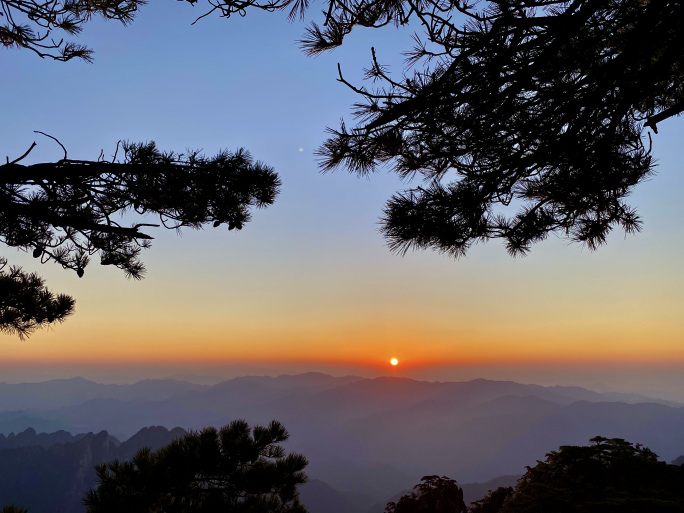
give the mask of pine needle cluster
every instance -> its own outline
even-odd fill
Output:
[[[273,421],[267,426],[256,426],[251,429],[245,421],[237,420],[220,429],[207,428],[199,432],[192,432],[158,451],[142,450],[129,462],[114,461],[96,467],[98,486],[84,498],[87,513],[145,513],[153,511],[164,511],[168,513],[209,513],[221,511],[228,513],[306,513],[306,509],[299,503],[297,487],[307,481],[303,471],[308,461],[300,454],[285,454],[280,443],[288,439],[288,433],[279,422]]]
[[[54,162],[25,165],[19,163],[28,155],[35,144],[21,157],[0,166],[0,243],[29,252],[42,263],[53,261],[82,277],[93,256],[99,255],[101,265],[111,265],[123,270],[127,277],[140,280],[146,271],[139,254],[151,244],[150,230],[160,227],[173,229],[227,226],[228,230],[241,230],[251,218],[252,208],[263,208],[274,202],[281,185],[280,179],[272,168],[252,158],[246,150],[222,151],[210,158],[192,150],[186,153],[161,152],[153,142],[141,143],[123,142],[120,155],[108,160],[101,158],[94,161],[69,159],[65,150],[64,158]],[[73,311],[73,299],[61,295],[54,299],[37,276],[23,274],[18,268],[13,268],[1,276],[4,284],[26,289],[7,296],[0,318],[0,329],[25,336],[37,327],[62,319]]]
[[[91,63],[93,50],[84,45],[64,40],[64,36],[77,36],[82,30],[82,25],[97,16],[127,24],[132,21],[139,7],[147,2],[143,0],[0,0],[0,22],[4,21],[0,26],[0,45],[9,48],[25,48],[44,58],[49,58],[59,61],[67,61],[77,57]]]

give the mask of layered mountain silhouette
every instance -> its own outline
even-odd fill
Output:
[[[123,400],[141,399],[154,400],[162,400],[181,395],[190,391],[202,390],[209,387],[188,382],[169,379],[163,380],[144,380],[131,385],[107,384],[101,384],[78,377],[69,379],[59,379],[36,383],[30,383],[8,384],[0,381],[0,411],[10,411],[15,410],[30,411],[56,408],[71,405],[80,404],[92,399],[103,398],[111,398]]]
[[[383,504],[400,490],[409,490],[425,475],[448,475],[461,483],[484,482],[502,475],[518,475],[559,445],[586,444],[592,436],[617,437],[646,445],[668,462],[684,453],[684,407],[680,404],[632,394],[600,393],[577,387],[546,387],[505,381],[429,382],[400,378],[332,377],[318,372],[292,376],[234,378],[210,387],[172,380],[147,381],[130,385],[101,385],[80,379],[16,385],[0,384],[0,446],[10,443],[10,432],[18,433],[31,426],[35,431],[79,433],[98,433],[104,430],[122,441],[150,425],[196,429],[211,425],[221,426],[238,417],[252,424],[264,424],[275,418],[283,423],[291,434],[285,450],[304,453],[310,462],[307,472],[312,480],[305,490],[311,501],[341,493],[346,499],[330,499],[340,511],[366,512],[375,504]],[[36,446],[46,452],[46,437]],[[312,513],[325,511],[309,506]]]
[[[21,505],[33,513],[73,513],[85,511],[82,502],[84,494],[96,484],[95,465],[115,459],[128,460],[144,446],[157,449],[184,435],[185,431],[179,428],[171,430],[158,426],[142,429],[131,438],[122,443],[104,431],[97,433],[84,433],[73,436],[63,431],[49,434],[37,434],[32,428],[16,435],[0,438],[0,505],[7,504]]]

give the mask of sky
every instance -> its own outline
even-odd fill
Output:
[[[284,184],[275,205],[258,212],[241,232],[215,229],[156,232],[152,248],[142,255],[149,272],[142,282],[128,281],[120,270],[91,263],[82,279],[52,263],[41,265],[28,255],[7,247],[2,250],[11,263],[42,274],[50,289],[76,297],[76,314],[63,324],[34,334],[27,341],[0,334],[0,381],[30,381],[77,374],[108,381],[171,376],[215,377],[241,374],[322,371],[334,374],[397,375],[446,381],[482,377],[532,382],[618,388],[684,396],[684,282],[681,263],[684,252],[684,214],[681,142],[684,118],[662,122],[653,142],[658,174],[636,188],[630,200],[644,220],[643,232],[633,237],[617,232],[596,252],[554,236],[535,246],[528,257],[512,259],[498,241],[476,246],[460,261],[426,250],[397,257],[388,250],[377,228],[384,203],[395,191],[414,186],[383,170],[365,179],[339,171],[322,175],[314,151],[325,139],[325,127],[337,127],[341,117],[353,123],[349,113],[356,96],[336,79],[338,61],[347,80],[359,84],[363,67],[369,65],[371,45],[396,74],[401,72],[401,52],[411,47],[410,29],[367,30],[352,34],[342,48],[315,58],[305,56],[295,43],[304,33],[305,23],[288,23],[283,13],[252,13],[227,19],[213,15],[191,24],[203,11],[184,2],[150,2],[129,26],[95,19],[78,38],[95,50],[95,63],[44,61],[28,51],[1,50],[0,157],[17,158],[35,141],[39,145],[23,163],[58,160],[62,154],[57,144],[33,131],[43,131],[59,139],[74,159],[96,159],[101,150],[111,156],[118,140],[155,141],[162,150],[202,149],[206,154],[243,147],[278,171]],[[400,360],[395,369],[388,364],[393,356]]]

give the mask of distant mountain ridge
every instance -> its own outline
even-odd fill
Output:
[[[485,380],[481,378],[463,382],[433,382],[394,377],[364,378],[356,376],[335,377],[322,373],[311,372],[297,375],[263,376],[243,376],[230,379],[211,386],[173,379],[154,379],[142,380],[129,385],[115,384],[102,384],[79,377],[38,382],[11,384],[0,381],[0,412],[15,411],[37,411],[82,403],[93,399],[148,400],[163,400],[191,393],[234,388],[246,384],[261,386],[271,382],[277,384],[278,388],[300,391],[346,386],[363,388],[372,384],[373,390],[380,390],[383,384],[391,383],[395,386],[400,383],[411,384],[410,388],[420,387],[438,396],[457,389],[484,388],[519,387],[527,392],[533,390],[535,395],[543,395],[558,398],[563,397],[573,401],[584,400],[593,402],[610,401],[633,403],[646,402],[675,406],[684,406],[682,403],[637,394],[616,392],[597,392],[577,386],[545,386],[504,381]]]
[[[41,447],[46,449],[54,445],[75,442],[78,438],[63,430],[51,433],[43,433],[38,434],[34,428],[27,428],[26,430],[15,435],[12,431],[7,437],[3,434],[0,434],[0,451],[7,449],[11,449],[25,447]]]
[[[31,426],[37,431],[99,432],[104,429],[121,440],[150,425],[196,429],[211,425],[220,426],[239,417],[253,424],[263,424],[278,418],[292,435],[285,449],[302,453],[310,460],[309,476],[348,496],[381,503],[398,491],[412,488],[424,474],[448,475],[462,482],[483,482],[504,474],[516,475],[559,445],[584,444],[593,436],[618,437],[646,445],[668,462],[682,454],[684,443],[684,406],[631,394],[600,393],[578,387],[551,387],[481,379],[462,382],[429,382],[400,378],[335,377],[318,373],[272,377],[249,376],[227,380],[212,386],[186,384],[172,380],[101,388],[82,381],[57,383],[64,390],[81,387],[94,389],[66,397],[58,396],[55,383],[26,385],[18,395],[33,407],[21,412],[12,385],[4,385],[0,392],[0,403],[14,407],[11,411],[0,409],[0,433],[17,432]],[[33,397],[44,392],[58,398],[53,406],[45,398]]]
[[[27,412],[54,408],[81,403],[90,400],[100,398],[113,398],[123,400],[145,399],[152,400],[162,400],[192,391],[202,390],[209,387],[188,382],[170,379],[160,380],[142,380],[131,385],[103,384],[77,377],[76,378],[51,380],[43,382],[11,384],[0,382],[0,411],[22,410]]]

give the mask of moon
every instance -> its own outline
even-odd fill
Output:
[[[390,361],[390,362],[392,366],[396,366],[399,363],[397,358],[392,358]]]

